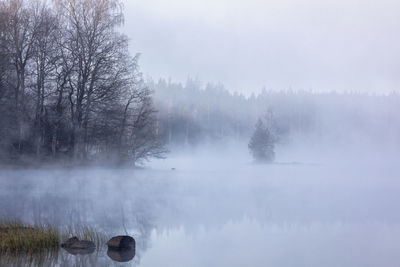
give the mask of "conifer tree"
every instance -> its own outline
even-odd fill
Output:
[[[266,127],[261,119],[259,119],[255,127],[255,130],[252,136],[248,145],[250,152],[256,161],[265,162],[271,162],[275,159],[274,145],[275,139],[268,128]]]

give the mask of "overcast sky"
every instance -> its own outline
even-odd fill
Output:
[[[268,89],[308,89],[317,91],[338,90],[352,90],[372,92],[400,91],[400,0],[125,0],[125,31],[131,39],[131,47],[132,53],[142,52],[141,67],[146,76],[170,78],[175,81],[184,81],[189,77],[195,77],[205,82],[222,82],[227,89],[244,93],[257,92],[264,86]]]

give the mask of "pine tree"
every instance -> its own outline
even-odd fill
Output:
[[[261,119],[259,119],[255,127],[255,130],[252,136],[248,145],[250,152],[255,160],[262,162],[272,162],[275,157],[274,147],[275,139],[268,128],[266,127]]]

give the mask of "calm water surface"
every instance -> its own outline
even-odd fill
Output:
[[[135,257],[128,262],[120,263],[110,258],[104,246],[90,255],[72,255],[62,249],[57,255],[45,255],[34,261],[22,256],[15,259],[0,258],[0,265],[85,266],[346,266],[399,266],[400,260],[400,167],[395,164],[291,164],[255,165],[245,161],[232,161],[212,159],[190,160],[176,158],[151,164],[149,168],[140,170],[95,168],[91,169],[0,170],[0,218],[17,218],[32,223],[50,223],[61,227],[71,225],[86,225],[94,227],[109,236],[128,233],[136,239]]]

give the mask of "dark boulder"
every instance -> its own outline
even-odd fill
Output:
[[[79,249],[95,248],[96,247],[94,243],[95,242],[83,240],[81,241],[80,241],[73,243],[70,247],[70,248]]]
[[[70,238],[62,243],[61,246],[61,247],[65,248],[69,248],[70,247],[74,244],[80,241],[79,240],[77,237],[73,237],[71,238]]]
[[[108,247],[114,249],[119,249],[134,248],[135,246],[135,241],[132,237],[128,236],[116,236],[112,238],[107,242]]]

